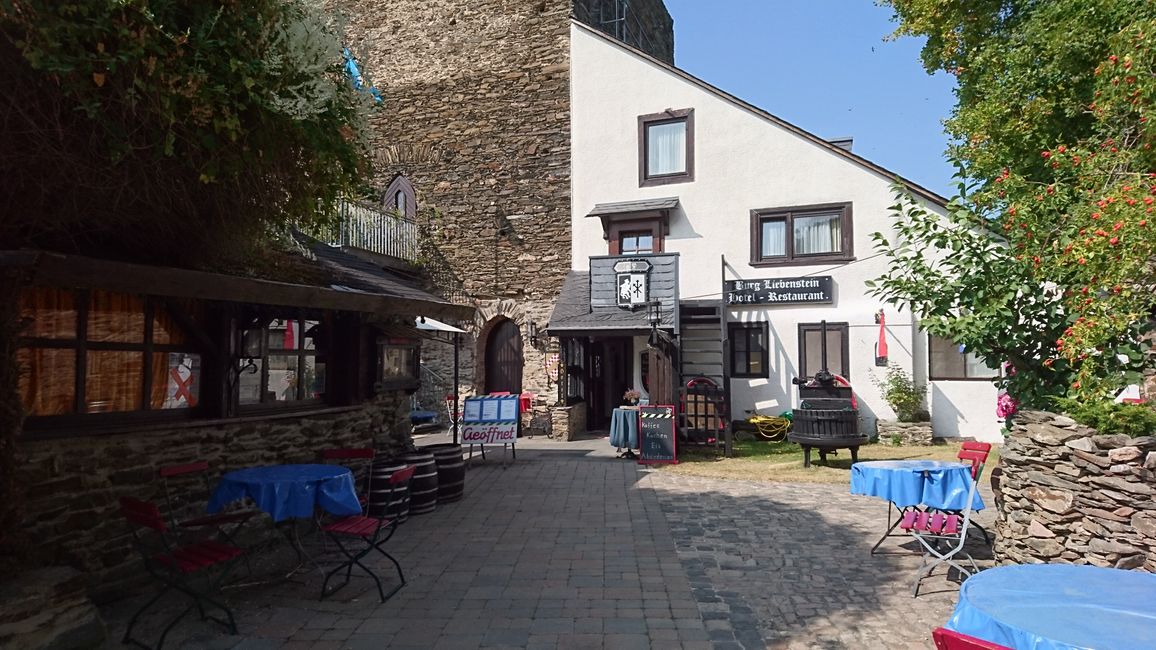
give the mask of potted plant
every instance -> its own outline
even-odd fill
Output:
[[[630,388],[626,390],[623,396],[624,404],[632,406],[637,405],[641,397],[641,393],[636,389]]]
[[[915,383],[910,374],[898,366],[890,365],[885,376],[874,380],[875,385],[879,388],[884,399],[892,408],[898,418],[894,421],[878,419],[878,441],[898,445],[931,445],[933,434],[929,414],[924,405],[926,386]]]

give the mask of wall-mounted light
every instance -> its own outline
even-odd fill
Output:
[[[647,319],[650,326],[650,333],[648,343],[649,347],[657,347],[659,343],[659,337],[658,328],[662,320],[661,301],[654,300],[647,304]]]
[[[528,327],[531,346],[537,348],[541,346],[541,332],[538,325],[534,322],[530,320]]]

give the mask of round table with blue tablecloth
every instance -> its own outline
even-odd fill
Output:
[[[1030,648],[1037,650],[1109,649],[1120,650],[1156,648],[1156,575],[1110,568],[1056,564],[1002,566],[980,572],[963,582],[956,608],[945,626],[951,630],[1012,648]]]
[[[352,472],[347,468],[335,465],[313,464],[294,464],[247,468],[226,473],[222,476],[207,505],[208,513],[219,512],[226,504],[245,498],[251,498],[259,509],[269,514],[276,523],[292,518],[311,518],[317,506],[334,515],[344,516],[361,514],[361,507],[356,493]]]
[[[971,465],[962,462],[929,460],[886,460],[855,463],[852,467],[850,492],[854,494],[878,497],[890,501],[887,530],[871,549],[873,555],[885,539],[892,536],[892,532],[900,522],[900,518],[891,519],[892,506],[901,515],[906,508],[926,507],[942,510],[960,511],[964,510],[971,483]],[[979,510],[985,507],[977,490],[972,501],[973,510]]]
[[[617,448],[637,449],[638,445],[639,421],[639,411],[636,407],[632,409],[624,408],[615,408],[612,412],[610,434],[610,444]]]
[[[901,508],[920,505],[943,510],[964,510],[971,479],[971,467],[967,463],[932,460],[896,460],[892,461],[870,461],[857,463],[852,466],[851,483],[851,493],[883,498]],[[980,510],[985,506],[977,492],[973,500],[973,509]]]

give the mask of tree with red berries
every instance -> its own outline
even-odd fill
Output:
[[[923,56],[926,67],[954,72],[959,80],[958,104],[946,127],[954,139],[951,149],[970,185],[954,202],[946,220],[925,211],[905,196],[898,206],[898,242],[877,237],[877,246],[893,260],[892,269],[875,283],[876,294],[923,314],[927,330],[955,339],[993,364],[1011,364],[1003,381],[1014,395],[1033,405],[1046,406],[1050,397],[1069,395],[1087,399],[1111,395],[1123,385],[1137,381],[1147,362],[1145,337],[1156,305],[1156,235],[1153,224],[1156,195],[1156,126],[1152,124],[1156,86],[1156,3],[1060,0],[1045,3],[994,1],[890,0],[902,25],[896,33],[928,36]]]

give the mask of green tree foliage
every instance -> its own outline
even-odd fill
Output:
[[[339,32],[323,12],[307,0],[225,0],[217,3],[182,0],[98,0],[79,2],[48,0],[0,0],[0,137],[0,214],[0,244],[34,246],[200,266],[222,255],[243,253],[267,234],[287,225],[312,226],[329,214],[336,197],[356,189],[369,165],[363,127],[372,100],[353,89],[343,71]]]
[[[974,192],[962,191],[945,221],[929,215],[907,197],[900,202],[899,241],[877,237],[877,246],[896,263],[875,287],[878,294],[926,314],[928,330],[957,340],[992,363],[1010,362],[1009,374],[1003,379],[1013,394],[1033,405],[1047,405],[1047,397],[1074,393],[1084,398],[1108,394],[1137,377],[1147,358],[1142,336],[1156,304],[1154,261],[1156,235],[1150,225],[1156,188],[1156,158],[1152,149],[1156,129],[1149,120],[1156,97],[1156,4],[1120,0],[984,1],[891,0],[901,25],[896,33],[926,36],[925,66],[955,73],[959,79],[958,102],[947,128],[954,139],[950,153],[961,162],[963,176],[974,181]],[[915,260],[926,253],[933,261]]]

